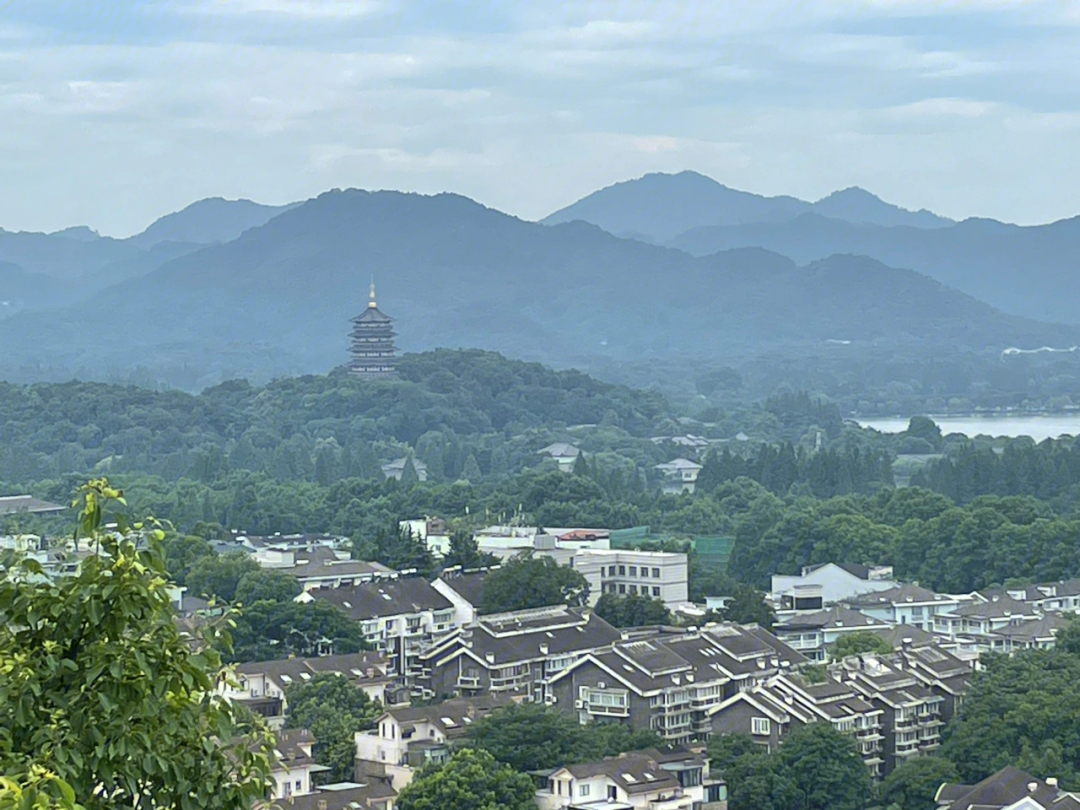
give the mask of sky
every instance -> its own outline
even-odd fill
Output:
[[[139,232],[156,218],[202,197],[219,196],[279,204],[346,187],[460,193],[522,218],[537,219],[605,185],[652,172],[694,169],[736,189],[814,199],[856,184],[894,203],[959,219],[978,215],[1031,225],[1080,213],[1080,0],[955,0],[807,0],[633,1],[457,0],[0,0],[0,228],[50,231],[82,223],[114,237]]]

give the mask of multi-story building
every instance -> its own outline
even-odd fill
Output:
[[[883,630],[891,626],[885,622],[841,605],[837,605],[830,608],[814,611],[797,611],[778,615],[779,622],[774,628],[775,635],[787,644],[813,661],[822,662],[828,658],[828,648],[843,636],[851,633]]]
[[[909,625],[918,629],[932,632],[934,628],[934,617],[939,614],[949,612],[961,606],[961,600],[951,595],[937,593],[913,584],[905,583],[883,591],[872,591],[847,599],[845,604],[849,607],[873,618],[895,625]]]
[[[663,475],[662,486],[662,492],[668,494],[693,493],[695,488],[698,476],[702,468],[701,464],[686,458],[679,458],[654,466]]]
[[[993,651],[1009,654],[1020,650],[1039,649],[1050,649],[1055,646],[1057,634],[1069,624],[1070,620],[1056,612],[1049,612],[1034,620],[1009,624],[992,631],[990,644]]]
[[[590,611],[570,609],[564,605],[480,616],[470,625],[459,629],[423,654],[421,664],[431,675],[425,683],[432,694],[439,696],[459,695],[466,696],[503,692],[520,699],[543,700],[550,679],[590,652],[607,647],[621,638],[621,632]]]
[[[814,609],[848,600],[858,595],[873,591],[882,591],[894,588],[899,584],[893,577],[893,568],[889,566],[826,563],[803,567],[799,576],[777,574],[772,576],[772,600],[779,610],[796,609],[794,602],[798,588],[808,586],[818,586],[821,590],[815,594],[821,601],[817,604],[806,605],[806,609]]]
[[[348,587],[391,577],[396,573],[381,563],[342,558],[328,547],[319,545],[306,549],[285,548],[281,549],[271,547],[260,549],[255,555],[256,560],[263,568],[280,571],[296,578],[304,589]]]
[[[590,602],[595,605],[602,594],[637,595],[659,600],[671,610],[688,603],[688,567],[687,554],[610,549],[583,549],[576,552],[569,564],[586,578],[590,588]]]
[[[1077,810],[1080,806],[1080,796],[1062,789],[1056,777],[1039,778],[1012,766],[1007,766],[974,785],[947,783],[940,786],[934,798],[940,810],[971,810],[976,807],[982,810]]]
[[[506,695],[489,695],[484,697],[449,700],[433,706],[391,707],[377,719],[375,729],[355,733],[356,755],[356,776],[358,780],[382,779],[398,790],[410,783],[415,771],[427,764],[445,762],[450,754],[449,743],[462,736],[476,719],[493,710],[511,704],[511,700]]]
[[[869,702],[853,684],[840,682],[831,679],[815,684],[806,683],[795,677],[781,674],[737,693],[709,710],[713,735],[740,733],[749,735],[757,742],[772,751],[794,729],[815,722],[829,722],[839,731],[853,737],[860,754],[874,778],[882,776],[883,754],[882,709]]]
[[[391,660],[390,672],[416,696],[422,697],[426,694],[421,683],[430,675],[421,659],[421,655],[455,630],[455,606],[422,577],[402,577],[345,588],[322,588],[305,592],[297,597],[298,601],[322,600],[336,607],[362,626],[363,637]]]
[[[309,658],[295,658],[269,661],[241,663],[235,667],[236,686],[221,685],[220,691],[227,698],[244,704],[255,713],[266,718],[271,728],[282,728],[288,709],[286,691],[292,685],[309,681],[318,674],[334,674],[345,678],[357,688],[367,693],[370,698],[386,704],[391,693],[395,678],[389,674],[390,661],[386,656],[373,652],[360,653]]]
[[[707,737],[711,731],[710,709],[732,695],[784,670],[807,663],[805,658],[756,625],[717,624],[699,630],[670,634],[655,633],[646,637],[624,640],[592,653],[555,675],[548,685],[545,701],[567,712],[573,712],[581,722],[619,721],[638,729],[652,729],[668,742],[679,744]]]
[[[312,778],[314,774],[326,771],[330,768],[316,764],[311,751],[315,740],[308,729],[289,729],[274,731],[274,742],[272,775],[274,782],[272,799],[286,799],[290,797],[308,794],[313,791]]]
[[[682,749],[661,752],[654,748],[622,754],[602,760],[557,768],[547,777],[547,785],[537,793],[537,810],[662,810],[726,810],[727,801],[726,785],[722,779],[710,777],[708,757],[703,753]]]
[[[1000,641],[1001,636],[995,637],[995,632],[1007,627],[1035,621],[1040,617],[1032,605],[1017,600],[1007,595],[995,595],[987,599],[976,593],[973,599],[958,604],[946,612],[937,613],[934,617],[934,632],[952,639],[965,637],[973,639],[981,652],[994,650],[995,641]]]
[[[432,582],[432,586],[452,603],[455,609],[455,622],[460,628],[470,624],[476,619],[482,604],[483,584],[490,570],[495,570],[500,566],[495,566],[491,569],[482,569],[462,570],[458,567],[444,569],[438,578]]]

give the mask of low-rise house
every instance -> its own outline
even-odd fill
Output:
[[[570,561],[571,566],[585,577],[590,589],[590,602],[593,606],[603,594],[637,595],[659,600],[670,609],[676,609],[688,603],[688,563],[686,554],[670,552],[655,552],[614,549],[583,549],[576,552]]]
[[[580,449],[571,444],[563,442],[559,442],[548,445],[536,452],[551,459],[555,462],[559,471],[566,473],[572,472],[578,457],[581,453]]]
[[[772,575],[771,597],[778,610],[813,609],[846,601],[858,595],[873,591],[884,591],[897,587],[899,583],[893,577],[893,570],[891,566],[845,564],[829,563],[805,566],[799,576],[785,575]],[[820,591],[814,591],[813,598],[821,600],[816,604],[796,605],[795,600],[799,589],[806,586],[820,586]]]
[[[400,481],[407,465],[410,459],[407,457],[402,457],[380,465],[385,478],[392,478]],[[420,482],[426,481],[428,477],[427,465],[422,461],[414,457],[411,461],[414,469]]]
[[[686,458],[678,458],[671,461],[655,465],[655,469],[661,472],[663,478],[661,488],[665,494],[693,493],[695,488],[698,476],[702,468],[701,464]]]
[[[873,631],[890,627],[888,623],[840,605],[816,611],[777,614],[780,621],[774,628],[775,635],[787,644],[813,661],[824,662],[828,657],[828,648],[844,635],[859,632]]]
[[[272,777],[274,781],[273,799],[282,799],[311,793],[313,789],[312,782],[313,775],[330,769],[316,764],[312,755],[312,748],[316,740],[307,729],[289,729],[274,731],[274,741]]]
[[[726,810],[727,802],[726,785],[723,780],[710,777],[708,757],[703,753],[682,749],[661,752],[655,748],[621,754],[598,761],[556,768],[547,777],[547,786],[536,794],[538,810],[664,810]]]
[[[993,633],[1009,626],[1037,620],[1040,616],[1032,606],[1006,595],[994,595],[987,599],[976,593],[973,599],[959,604],[947,612],[937,614],[934,618],[934,631],[949,638],[968,637],[973,638],[981,651],[993,650],[996,639]]]
[[[1080,612],[1080,579],[1071,579],[1056,582],[1036,584],[1020,588],[1008,588],[980,591],[981,596],[989,598],[998,593],[1004,593],[1017,600],[1027,603],[1040,612]]]
[[[386,656],[373,652],[360,653],[310,658],[295,658],[238,664],[235,669],[236,687],[224,685],[219,689],[226,698],[242,703],[254,712],[266,718],[271,728],[282,728],[288,709],[286,691],[291,685],[308,681],[318,674],[330,673],[343,677],[374,700],[387,704],[395,680],[389,672],[390,662]]]
[[[377,719],[375,729],[355,733],[357,781],[383,780],[398,791],[411,782],[415,771],[432,762],[443,763],[450,755],[449,742],[462,736],[476,719],[498,708],[508,705],[512,702],[506,695],[489,695],[484,697],[451,700],[431,706],[391,707]]]
[[[362,783],[348,782],[320,785],[314,793],[299,796],[295,795],[277,803],[279,810],[394,810],[397,792],[383,780],[373,779]]]
[[[940,810],[1080,810],[1080,795],[1062,790],[1056,778],[1041,779],[1012,766],[1008,766],[974,785],[945,783],[938,789],[935,800]]]
[[[427,683],[431,692],[438,696],[460,695],[467,696],[504,692],[521,699],[543,700],[547,683],[556,675],[590,652],[607,647],[621,638],[620,631],[590,611],[572,609],[565,606],[548,607],[480,616],[471,624],[458,630],[424,653],[421,660],[423,668],[431,673]]]
[[[759,627],[724,623],[686,632],[645,634],[614,643],[608,648],[592,652],[553,677],[548,685],[545,701],[567,712],[574,712],[581,722],[618,721],[637,729],[652,729],[667,741],[678,744],[707,737],[712,730],[709,710],[734,694],[785,670],[803,665],[808,660]]]
[[[322,600],[336,607],[361,625],[365,639],[391,660],[390,672],[399,678],[402,684],[417,696],[424,697],[424,690],[420,683],[429,673],[420,658],[422,654],[454,630],[455,605],[421,577],[401,577],[345,588],[322,588],[304,592],[297,597],[298,601]]]
[[[848,599],[845,604],[849,607],[873,618],[895,625],[909,625],[918,629],[932,632],[934,628],[934,617],[940,613],[947,613],[961,606],[962,602],[956,597],[945,594],[939,594],[914,584],[905,583],[886,590],[867,592]]]
[[[304,590],[319,588],[337,588],[361,584],[391,577],[396,572],[381,563],[342,558],[327,546],[315,546],[308,549],[265,549],[255,557],[263,568],[280,571],[296,578]]]
[[[0,515],[5,515],[21,513],[38,515],[45,514],[55,514],[63,512],[70,507],[48,502],[29,495],[14,495],[10,496],[0,496]]]
[[[1008,624],[990,632],[990,646],[993,651],[1007,654],[1022,650],[1037,649],[1051,649],[1055,646],[1057,634],[1069,624],[1070,620],[1058,613],[1051,612],[1033,620]]]

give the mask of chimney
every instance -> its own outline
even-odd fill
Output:
[[[1029,793],[1034,793],[1038,788],[1038,782],[1033,781],[1028,783],[1027,784],[1027,788]]]
[[[540,643],[539,648],[540,654],[545,656],[549,654],[549,645],[546,643]]]
[[[1053,788],[1057,788],[1059,783],[1057,777],[1046,777],[1045,781],[1047,785]]]
[[[321,799],[317,801],[318,810],[327,810],[328,803],[326,799]]]
[[[495,664],[495,657],[494,653],[489,652],[484,655],[487,663],[491,664]]]
[[[913,643],[913,639],[909,637],[906,637],[901,640],[902,649],[908,650],[912,647]]]

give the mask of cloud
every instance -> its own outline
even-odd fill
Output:
[[[182,3],[178,7],[182,12],[210,15],[267,15],[304,20],[337,20],[367,17],[383,9],[386,4],[377,0],[202,0],[198,2]]]
[[[997,105],[991,102],[969,100],[958,98],[931,98],[889,108],[883,111],[884,116],[902,119],[932,117],[953,116],[963,118],[979,118],[987,115],[996,109]]]

